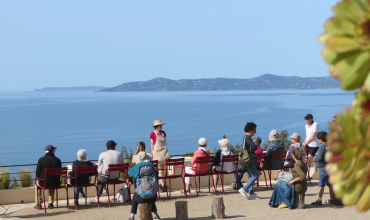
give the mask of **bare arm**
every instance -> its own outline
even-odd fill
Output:
[[[153,139],[149,139],[151,140],[151,156],[153,159],[154,145],[154,140]]]
[[[311,137],[307,140],[305,140],[303,144],[304,144],[304,146],[308,145],[315,137],[316,136],[316,132],[312,132],[312,133]]]

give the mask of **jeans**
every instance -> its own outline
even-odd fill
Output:
[[[249,178],[247,183],[243,186],[243,190],[247,192],[249,192],[250,195],[252,195],[254,194],[253,187],[254,182],[259,178],[259,174],[255,164],[253,163],[251,164],[245,168],[247,170],[248,176]]]
[[[103,191],[103,188],[107,185],[105,184],[100,184],[102,185],[98,185],[98,193],[100,193],[96,196],[100,197]],[[99,182],[103,182],[107,183],[108,181],[109,180],[102,176],[99,176],[98,179]],[[119,180],[118,178],[116,179],[110,179],[110,182],[115,182]]]
[[[245,172],[240,172],[239,174],[238,172],[238,176],[239,186],[242,186],[241,178],[242,180],[244,173]],[[242,171],[246,171],[241,165],[240,167],[239,165],[238,170]],[[235,179],[234,183],[237,184],[237,175],[235,172],[234,174]],[[232,170],[234,171],[237,169],[235,168]]]
[[[83,187],[76,187],[75,190],[74,196],[78,201],[79,197],[80,192],[83,196],[84,194]]]

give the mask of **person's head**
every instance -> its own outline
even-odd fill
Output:
[[[250,134],[248,135],[252,136],[256,134],[257,126],[255,123],[251,122],[247,122],[244,128],[244,132]]]
[[[229,140],[227,139],[221,139],[223,140],[219,140],[218,142],[220,146],[220,149],[223,151],[225,151],[229,149]]]
[[[269,137],[269,141],[272,142],[278,141],[280,140],[280,136],[277,130],[273,130],[271,131],[270,132]]]
[[[80,149],[77,153],[77,157],[79,161],[85,161],[87,156],[87,153],[85,149]]]
[[[151,161],[151,157],[150,154],[149,154],[144,151],[142,151],[138,153],[134,160],[135,164],[141,163],[143,162],[147,162]]]
[[[338,124],[336,120],[338,119],[336,119],[337,117],[338,116],[334,116],[332,119],[333,124],[337,127],[338,127]]]
[[[323,131],[320,131],[319,133],[318,131],[317,138],[318,139],[320,144],[325,143],[327,142],[326,135],[327,137],[327,132]]]
[[[56,148],[52,145],[47,145],[45,148],[45,153],[51,153],[55,154],[57,148]]]
[[[260,146],[262,141],[260,137],[257,136],[253,138],[253,142],[258,146]]]
[[[293,144],[300,143],[301,139],[301,137],[299,133],[293,133],[291,137],[290,135],[291,141]]]
[[[147,150],[146,149],[146,147],[144,142],[139,142],[137,144],[136,151],[135,155],[137,155],[139,152]]]
[[[159,131],[162,130],[162,125],[166,125],[160,121],[162,120],[155,120],[154,123],[155,124],[151,127],[154,127],[154,129]]]
[[[201,147],[206,147],[207,146],[207,142],[206,138],[200,138],[198,142],[200,148]]]
[[[117,143],[112,140],[109,140],[106,144],[107,150],[115,150]]]
[[[299,148],[295,148],[293,151],[292,156],[293,154],[293,159],[298,160],[300,160],[306,156],[305,150],[303,148],[297,147]]]
[[[310,125],[313,123],[313,115],[311,114],[307,114],[304,118],[307,124]]]

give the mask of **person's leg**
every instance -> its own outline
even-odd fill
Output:
[[[213,174],[214,182],[215,189],[217,189],[218,179],[218,174]]]
[[[334,199],[334,194],[333,187],[331,186],[329,186],[329,199],[332,200]]]
[[[132,201],[131,215],[132,214],[137,214],[138,203],[137,200],[138,195],[136,194],[134,194]]]
[[[319,195],[318,200],[322,201],[322,197],[324,192],[324,188],[326,187],[320,187],[319,190]]]
[[[189,191],[190,189],[190,181],[191,183],[190,177],[185,177],[185,183],[186,191]],[[194,174],[193,169],[192,171],[192,167],[185,167],[185,173],[190,174]]]
[[[38,201],[40,205],[43,203],[42,196],[42,190],[37,190],[37,186],[35,184],[35,203],[37,206],[37,194],[38,196]],[[38,182],[38,180],[36,184],[39,185]]]
[[[247,171],[249,178],[248,182],[243,186],[243,190],[247,192],[249,192],[250,195],[252,195],[254,194],[253,187],[254,182],[259,178],[259,175],[256,167],[254,163],[253,163],[248,166],[247,167]]]
[[[165,165],[158,165],[159,173],[159,177],[163,177],[165,176],[165,172],[164,168],[165,170]],[[159,182],[159,184],[163,186],[166,185],[166,184],[164,179],[160,179]]]
[[[53,204],[54,201],[55,189],[49,189],[49,204]]]

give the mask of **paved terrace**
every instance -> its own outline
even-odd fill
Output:
[[[370,211],[359,213],[355,207],[337,207],[332,205],[324,204],[320,206],[313,206],[309,204],[317,199],[318,195],[318,181],[313,181],[306,194],[306,209],[300,210],[279,209],[269,207],[268,204],[272,191],[261,187],[255,191],[264,199],[258,200],[248,200],[242,196],[236,191],[231,189],[231,187],[227,187],[224,195],[218,193],[218,196],[223,196],[226,210],[227,219],[312,219],[323,219],[327,220],[332,219],[354,219],[358,220],[363,219],[370,220]],[[97,204],[80,205],[77,211],[73,205],[69,212],[66,206],[66,201],[60,201],[61,208],[47,209],[47,213],[33,209],[34,204],[23,204],[4,206],[2,207],[9,208],[7,214],[0,215],[0,219],[51,219],[55,220],[92,219],[104,219],[109,220],[120,219],[128,219],[130,214],[131,206],[128,202],[112,204],[112,207],[108,207],[107,198],[106,196],[102,198],[101,208],[97,208]],[[198,219],[203,220],[210,219],[211,211],[211,201],[215,193],[208,193],[207,188],[202,188],[202,192],[197,198],[194,191],[187,198],[177,190],[173,191],[172,195],[172,199],[163,198],[157,202],[158,212],[162,219],[172,220],[176,219],[175,206],[175,201],[188,201],[189,219]],[[323,198],[325,202],[329,197],[327,188]],[[0,214],[6,210],[0,206]],[[84,204],[84,200],[80,200],[80,204]],[[69,204],[73,204],[72,198]],[[135,219],[139,219],[137,214]],[[218,190],[222,190],[219,186]]]

